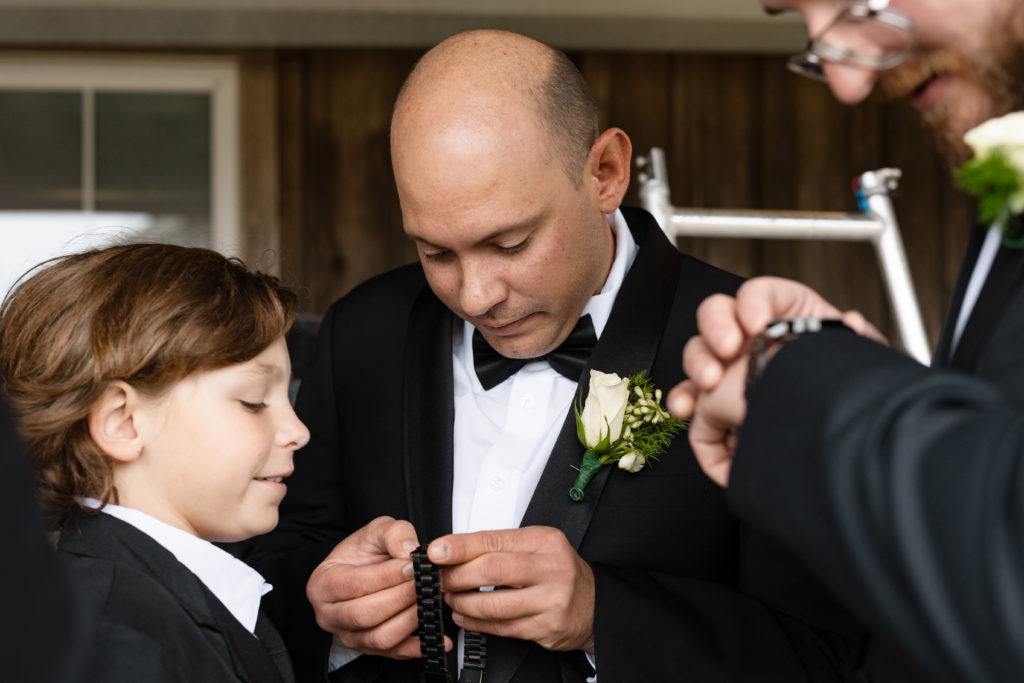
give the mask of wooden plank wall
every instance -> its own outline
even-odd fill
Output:
[[[904,169],[904,178],[896,206],[930,341],[934,347],[970,227],[973,208],[954,188],[912,110],[903,104],[872,101],[852,108],[836,104],[825,86],[788,74],[782,57],[593,52],[572,54],[597,96],[605,125],[618,125],[630,134],[637,155],[656,145],[666,149],[673,204],[686,207],[855,211],[849,181],[864,171],[891,165]],[[360,49],[356,50],[304,50],[249,54],[243,57],[243,92],[258,95],[262,109],[246,112],[263,123],[248,125],[251,164],[277,159],[277,187],[257,168],[246,171],[262,180],[247,183],[247,196],[260,208],[277,203],[280,232],[280,267],[286,281],[301,288],[305,311],[320,315],[333,300],[367,278],[416,258],[401,232],[401,217],[391,176],[387,142],[390,111],[400,85],[420,53],[407,50]],[[894,330],[873,249],[860,243],[686,239],[681,249],[742,275],[773,274],[804,280],[842,306],[860,309],[889,334]],[[276,93],[276,112],[266,107],[268,93]],[[638,204],[635,182],[626,203]]]

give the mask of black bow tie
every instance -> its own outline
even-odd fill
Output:
[[[473,338],[474,367],[483,388],[489,390],[509,378],[527,363],[546,359],[556,372],[573,381],[578,381],[596,343],[597,339],[591,318],[588,314],[581,317],[568,337],[559,347],[547,354],[536,358],[519,359],[503,357],[487,343],[478,330],[474,331]]]

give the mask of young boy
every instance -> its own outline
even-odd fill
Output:
[[[294,317],[297,298],[272,277],[247,271],[241,263],[207,250],[155,244],[121,246],[55,259],[15,288],[0,308],[0,377],[32,456],[42,500],[54,527],[60,529],[59,551],[71,567],[76,595],[93,627],[92,660],[81,680],[128,683],[233,681],[287,683],[295,679],[280,639],[259,612],[260,597],[271,588],[256,571],[210,543],[239,541],[273,529],[293,466],[292,453],[308,441],[308,432],[287,401],[290,366],[284,336]]]

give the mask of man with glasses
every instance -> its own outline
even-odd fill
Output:
[[[946,324],[930,370],[869,338],[878,334],[857,312],[841,312],[803,284],[775,278],[751,279],[734,297],[712,296],[698,310],[699,335],[687,343],[682,364],[689,378],[670,395],[669,406],[678,416],[693,416],[688,438],[705,471],[722,486],[739,516],[783,536],[878,633],[894,639],[938,680],[1020,680],[1024,667],[1024,285],[1024,252],[1001,244],[1001,229],[981,225],[972,238]],[[793,70],[827,81],[837,99],[850,104],[864,99],[876,86],[889,96],[906,97],[920,112],[952,165],[967,158],[962,134],[987,119],[1024,106],[1024,7],[1016,0],[888,0],[848,3],[820,0],[763,0],[768,12],[799,11],[812,37],[805,51],[790,61]]]

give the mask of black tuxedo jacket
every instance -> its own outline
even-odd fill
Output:
[[[950,355],[952,330],[983,236],[979,230],[970,247],[932,369],[926,368],[899,353],[847,332],[814,334],[783,346],[754,391],[734,462],[728,495],[738,514],[783,536],[879,634],[913,656],[929,681],[1019,681],[1024,673],[1024,294],[1024,261],[1020,252],[1001,251],[959,343]]]
[[[281,639],[262,617],[256,629],[263,643],[242,626],[196,576],[156,541],[134,527],[107,514],[75,513],[62,528],[58,551],[67,559],[76,580],[74,586],[91,627],[90,659],[80,680],[108,683],[205,683],[210,682],[293,683],[294,677]]]
[[[650,681],[827,681],[839,676],[847,640],[834,633],[807,628],[808,622],[848,634],[851,625],[817,598],[798,567],[762,537],[748,535],[727,511],[723,493],[702,474],[683,435],[657,463],[633,475],[611,466],[602,468],[587,487],[585,501],[575,504],[568,495],[583,455],[570,410],[521,524],[557,526],[591,565],[596,579],[595,643],[600,683]],[[454,316],[431,292],[418,265],[411,265],[369,281],[333,305],[322,323],[316,359],[299,392],[296,410],[312,431],[310,444],[298,454],[277,530],[251,546],[246,558],[279,588],[267,597],[290,648],[300,680],[323,680],[329,636],[317,631],[303,589],[312,570],[342,538],[382,514],[412,521],[422,543],[451,531],[453,426],[452,343]],[[626,376],[645,369],[665,391],[682,379],[680,356],[685,341],[695,333],[695,308],[708,294],[735,291],[739,279],[677,252],[645,211],[622,209],[640,248],[582,378],[589,378],[589,367]],[[552,653],[526,641],[489,638],[487,683],[581,681],[593,673],[581,652]],[[331,678],[344,681],[417,681],[421,664],[361,656]]]

